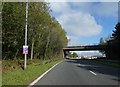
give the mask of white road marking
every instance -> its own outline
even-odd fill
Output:
[[[75,65],[82,66],[87,66],[82,64],[77,64]]]
[[[74,64],[80,66],[81,66],[85,67],[83,66],[95,67],[101,67],[99,66],[91,65],[79,64]]]
[[[48,70],[35,80],[26,87],[31,87],[36,83],[44,76],[51,70],[56,67],[56,66],[62,62],[64,61],[62,61],[56,64]]]
[[[97,74],[90,70],[91,73],[95,75],[97,75]]]

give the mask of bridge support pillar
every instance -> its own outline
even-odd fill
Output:
[[[62,50],[62,56],[64,59],[64,50]]]
[[[66,56],[66,52],[67,51],[63,50],[63,58],[67,57]]]

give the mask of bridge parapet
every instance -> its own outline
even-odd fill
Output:
[[[107,46],[108,45],[89,45],[85,46],[70,46],[63,48],[63,50],[70,51],[76,51],[89,50],[106,50]]]

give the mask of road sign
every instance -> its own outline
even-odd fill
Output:
[[[23,49],[23,54],[28,54],[28,46],[25,46],[24,44]]]

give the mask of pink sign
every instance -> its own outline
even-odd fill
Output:
[[[28,46],[23,46],[23,54],[28,54]]]

